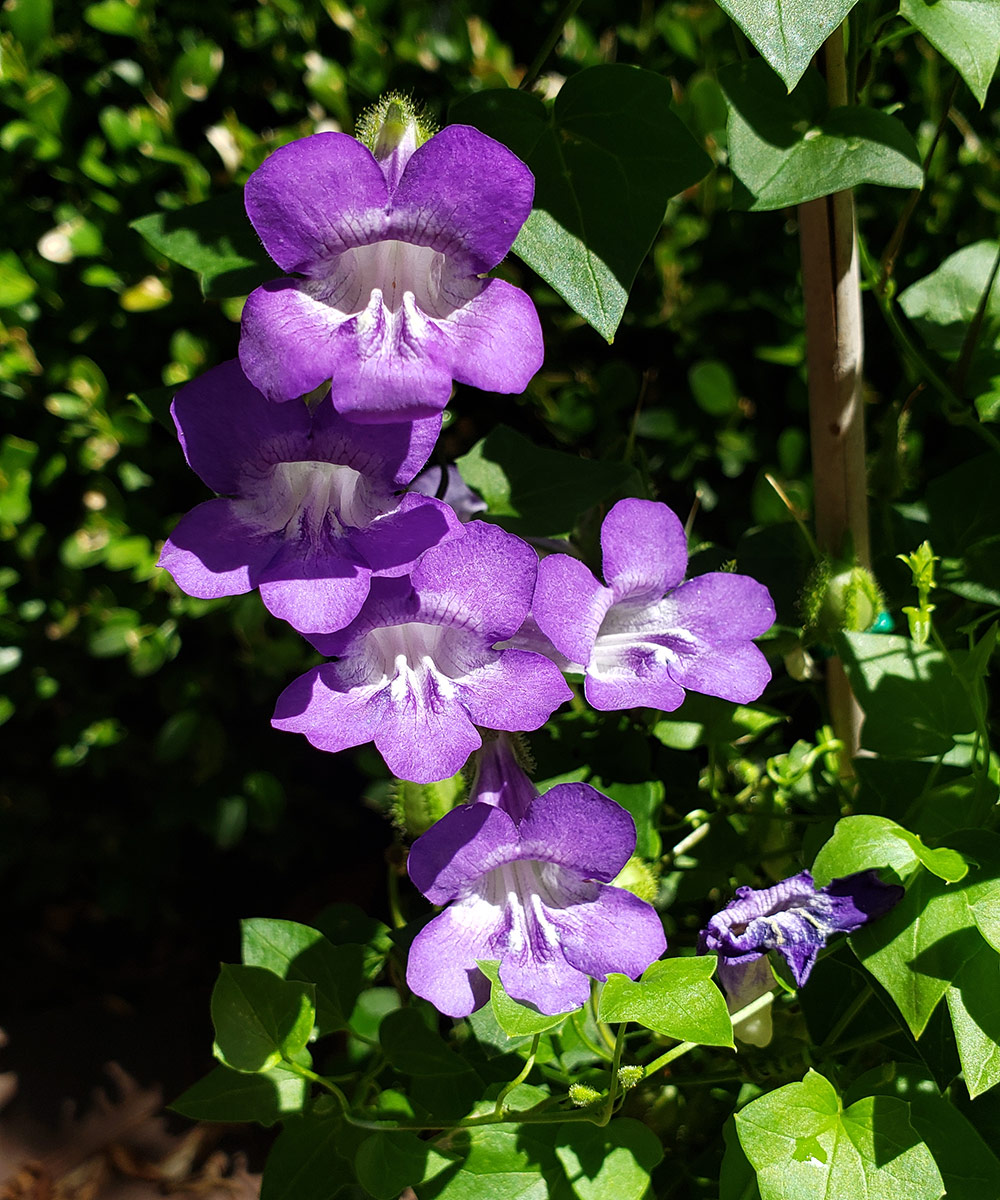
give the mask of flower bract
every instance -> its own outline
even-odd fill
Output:
[[[492,525],[472,521],[460,537],[427,551],[408,578],[373,580],[367,603],[352,623],[338,633],[309,638],[321,653],[337,658],[299,677],[278,699],[273,725],[302,733],[318,748],[334,752],[373,740],[391,770],[399,777],[423,784],[453,775],[482,741],[476,727],[508,730],[537,729],[571,693],[557,667],[543,656],[528,651],[493,648],[516,631],[529,607],[536,571],[536,554],[526,543]]]
[[[639,499],[619,501],[606,516],[601,533],[605,587],[580,560],[559,553],[541,561],[532,611],[538,629],[570,663],[586,674],[585,693],[590,704],[601,711],[643,706],[669,711],[681,705],[687,689],[742,703],[757,699],[771,677],[767,661],[750,639],[766,631],[774,621],[774,607],[766,588],[747,576],[726,572],[709,573],[684,582],[687,560],[686,538],[680,521],[665,504]]]
[[[390,138],[373,137],[376,153],[345,133],[320,133],[280,147],[249,178],[245,191],[247,213],[270,256],[289,276],[264,285],[251,294],[243,311],[240,358],[249,377],[271,400],[288,400],[330,381],[336,407],[356,420],[376,422],[424,417],[439,412],[449,401],[453,380],[494,392],[521,392],[542,363],[543,345],[537,314],[528,295],[503,280],[483,277],[504,258],[532,206],[534,176],[506,147],[469,126],[451,125],[420,145],[406,124]]]
[[[408,572],[426,549],[461,533],[461,523],[447,504],[415,493],[400,494],[431,451],[440,425],[438,418],[368,427],[355,424],[338,415],[327,396],[311,410],[303,403],[276,405],[259,394],[234,360],[211,370],[179,391],[171,408],[188,463],[220,497],[202,503],[182,518],[166,542],[159,562],[187,593],[206,599],[243,593],[257,587],[268,610],[304,633],[330,632],[346,626],[361,609],[374,576],[397,576]]]

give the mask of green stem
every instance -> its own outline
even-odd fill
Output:
[[[345,1093],[328,1079],[286,1057],[283,1062],[286,1069],[319,1086],[336,1098],[345,1114],[350,1106]]]
[[[584,1045],[600,1058],[606,1061],[611,1061],[611,1056],[605,1047],[592,1041],[586,1032],[580,1009],[571,1014],[571,1022]]]
[[[870,986],[866,983],[863,989],[859,993],[837,1021],[819,1048],[821,1051],[836,1041],[873,996],[873,992]]]
[[[522,1069],[517,1076],[503,1087],[497,1097],[494,1114],[498,1118],[502,1116],[504,1111],[504,1102],[510,1093],[527,1078],[534,1066],[540,1039],[540,1034],[536,1034],[533,1039],[529,1054]]]
[[[989,277],[964,340],[954,375],[956,391],[961,395],[964,391],[965,381],[982,327],[990,297],[1000,268],[1000,249],[999,247]]]
[[[527,90],[532,86],[539,76],[550,54],[556,45],[567,23],[574,15],[583,0],[567,0],[528,70],[518,85],[518,90]]]

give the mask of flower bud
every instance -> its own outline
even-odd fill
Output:
[[[619,1068],[618,1073],[618,1079],[619,1085],[624,1092],[635,1087],[643,1080],[645,1073],[643,1068],[639,1066],[624,1066]]]
[[[659,890],[659,877],[654,868],[638,856],[632,856],[613,881],[613,886],[629,891],[640,899],[650,903],[654,902]]]
[[[601,1093],[585,1084],[575,1083],[569,1087],[569,1097],[572,1103],[578,1107],[586,1107],[599,1101],[602,1099]]]
[[[800,603],[806,627],[817,639],[828,639],[838,631],[861,632],[868,630],[876,621],[884,605],[882,594],[872,573],[864,567],[833,562],[829,559],[822,559],[811,572],[804,587]]]
[[[422,784],[401,780],[396,781],[392,803],[392,815],[394,823],[407,836],[415,838],[423,834],[443,816],[463,800],[465,785],[462,773],[458,772],[454,776],[440,781]]]
[[[387,165],[390,184],[395,185],[412,153],[437,131],[436,127],[409,97],[397,92],[389,92],[361,114],[356,127],[356,136],[383,166]]]

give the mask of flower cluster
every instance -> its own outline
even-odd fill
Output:
[[[215,368],[177,393],[172,411],[187,461],[216,495],[180,519],[159,560],[189,595],[217,597],[258,590],[269,612],[293,626],[328,660],[290,683],[278,699],[272,723],[331,753],[372,742],[396,776],[419,785],[449,778],[474,755],[475,776],[468,802],[446,814],[414,843],[408,860],[411,879],[431,902],[447,907],[412,942],[407,976],[412,989],[449,1015],[464,1016],[485,1001],[490,985],[477,964],[494,960],[510,996],[550,1014],[580,1006],[593,979],[618,971],[635,978],[666,948],[662,924],[650,904],[613,883],[635,849],[635,826],[625,809],[584,783],[566,783],[539,795],[518,761],[510,736],[540,728],[572,694],[563,674],[583,675],[586,700],[598,710],[678,708],[688,689],[743,703],[759,697],[771,674],[753,640],[774,622],[767,589],[747,576],[719,571],[686,581],[687,543],[681,522],[664,503],[623,498],[608,511],[601,530],[603,583],[571,552],[539,557],[532,545],[478,518],[485,508],[453,468],[427,467],[454,382],[500,392],[522,392],[543,361],[540,324],[529,296],[489,273],[502,260],[531,209],[534,183],[526,166],[505,147],[474,129],[455,125],[432,135],[407,101],[390,97],[365,121],[361,140],[339,133],[316,134],[278,149],[247,181],[247,215],[283,276],[255,290],[244,308],[238,359]],[[868,901],[830,888],[771,898],[760,911],[725,910],[706,929],[702,948],[720,951],[723,986],[775,945],[803,981],[821,935],[876,909],[874,880]],[[779,888],[806,888],[803,875]]]

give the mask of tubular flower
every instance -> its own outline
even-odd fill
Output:
[[[408,579],[374,579],[364,608],[350,625],[337,633],[309,638],[320,652],[337,658],[299,677],[279,698],[272,723],[278,728],[301,732],[320,749],[335,751],[373,741],[396,776],[421,784],[451,777],[482,742],[476,726],[506,730],[537,729],[571,693],[555,665],[538,653],[494,647],[518,629],[530,602],[536,570],[535,552],[524,542],[494,526],[471,521],[462,536],[426,552]]]
[[[590,977],[603,980],[613,971],[636,977],[667,948],[662,923],[652,907],[631,893],[610,885],[635,848],[635,826],[629,813],[585,783],[563,784],[538,797],[502,738],[484,747],[479,777],[472,789],[472,803],[450,811],[412,845],[407,868],[414,883],[431,902],[450,906],[423,928],[410,947],[407,971],[408,986],[448,1016],[465,1016],[488,1000],[489,984],[476,962],[499,960],[501,981],[509,996],[551,1015],[571,1010],[587,1001]]]
[[[371,123],[370,147],[343,133],[320,133],[280,147],[249,178],[245,191],[247,214],[276,265],[296,278],[280,278],[253,291],[243,311],[240,359],[250,379],[272,400],[288,400],[330,381],[337,409],[358,422],[381,422],[430,416],[446,406],[454,380],[494,392],[521,392],[542,363],[543,345],[537,314],[528,295],[502,280],[483,277],[505,257],[532,206],[534,179],[528,168],[507,148],[471,127],[453,124],[424,142],[407,101],[389,98],[380,122]]]
[[[258,589],[268,610],[304,633],[330,632],[346,626],[361,610],[373,577],[405,575],[424,551],[463,530],[448,504],[413,493],[399,494],[422,465],[433,446],[440,424],[438,419],[373,427],[357,426],[338,415],[327,396],[310,411],[305,404],[275,405],[252,386],[234,359],[211,370],[179,391],[171,409],[188,463],[220,497],[203,503],[183,517],[165,544],[159,562],[188,594],[208,599]]]
[[[819,951],[836,932],[850,933],[887,912],[903,896],[903,887],[883,883],[873,869],[830,881],[825,887],[817,889],[810,871],[803,871],[767,889],[736,888],[735,898],[709,921],[699,937],[699,952],[717,952],[719,981],[727,993],[735,996],[743,986],[746,970],[770,950],[776,950],[786,962],[796,985],[801,987],[809,977]]]
[[[639,499],[618,501],[605,518],[601,533],[605,587],[581,561],[559,553],[541,561],[532,612],[537,628],[569,662],[586,675],[585,694],[592,707],[606,711],[643,705],[668,711],[680,706],[687,689],[742,703],[757,699],[770,679],[770,668],[750,639],[766,631],[774,621],[774,607],[766,588],[747,576],[719,571],[683,582],[687,564],[686,538],[680,521],[665,504]]]

